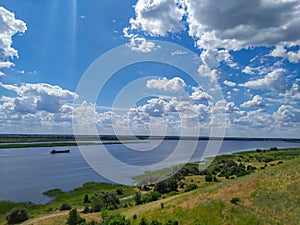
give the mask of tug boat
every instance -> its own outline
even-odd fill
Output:
[[[68,153],[71,151],[69,150],[53,150],[49,153],[51,154],[62,153]]]

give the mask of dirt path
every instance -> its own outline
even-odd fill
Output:
[[[55,217],[59,216],[68,215],[69,211],[69,210],[67,211],[62,211],[51,214],[36,218],[30,219],[20,224],[23,225],[31,225],[41,221],[49,219]],[[80,212],[84,209],[79,209],[76,211]]]
[[[66,215],[70,212],[68,211],[60,211],[58,212],[42,216],[37,218],[33,218],[23,222],[23,223],[20,224],[22,225],[33,225],[37,223],[38,222],[49,219],[54,217]],[[133,195],[129,195],[129,196],[124,197],[119,200],[125,200],[130,199],[134,197]],[[84,210],[83,207],[82,209],[79,209],[76,211],[80,212]]]
[[[20,224],[23,225],[31,225],[36,223],[40,221],[41,221],[55,217],[65,215],[67,215],[69,211],[63,211],[65,212],[61,212],[48,215],[43,216],[38,218],[30,219]]]

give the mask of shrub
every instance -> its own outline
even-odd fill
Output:
[[[122,195],[123,194],[123,190],[120,188],[119,187],[116,191],[117,195]]]
[[[233,204],[238,204],[240,202],[240,198],[236,197],[233,198],[229,201]]]
[[[163,224],[157,221],[158,220],[154,220],[152,221],[151,221],[150,225],[161,225]]]
[[[133,220],[136,220],[137,219],[137,215],[135,213],[133,216]]]
[[[62,203],[61,208],[60,206],[60,211],[66,210],[70,210],[71,208],[71,206],[67,203]]]
[[[102,215],[103,221],[101,224],[104,225],[130,225],[130,221],[125,218],[126,217],[120,214],[117,213],[109,216],[107,215]]]
[[[17,208],[13,209],[11,212],[10,211],[6,217],[7,223],[10,224],[14,224],[22,222],[28,219],[29,217],[27,209],[23,208]]]
[[[212,182],[213,180],[213,176],[211,174],[207,174],[205,177],[205,181],[208,182]]]
[[[139,221],[139,225],[148,225],[148,224],[147,220],[143,217],[142,216],[140,223]]]
[[[135,192],[134,198],[135,200],[136,205],[138,205],[142,204],[142,197],[140,192]]]
[[[197,189],[198,186],[195,184],[190,184],[186,186],[185,192],[187,192]]]
[[[85,214],[90,213],[90,210],[88,206],[85,206],[84,210],[82,212]]]

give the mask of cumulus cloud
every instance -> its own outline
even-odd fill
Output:
[[[291,99],[293,100],[300,99],[300,88],[298,84],[294,83],[290,89],[286,90],[286,92],[285,93],[281,93],[280,96],[282,96],[286,98],[287,99]]]
[[[264,102],[262,97],[258,95],[255,95],[252,100],[247,101],[242,104],[241,103],[241,107],[245,108],[254,107],[260,107],[258,108],[264,107],[266,106]]]
[[[175,77],[171,79],[168,79],[165,77],[157,79],[151,79],[147,81],[146,86],[147,88],[151,89],[155,89],[174,92],[179,92],[183,91],[186,86],[184,80],[179,77]]]
[[[156,0],[152,1],[144,0],[139,0],[134,7],[136,15],[135,18],[131,18],[130,21],[131,26],[130,29],[133,30],[141,30],[153,36],[158,36],[156,35],[164,36],[168,33],[175,33],[185,28],[183,24],[182,19],[185,13],[180,0]]]
[[[132,36],[128,45],[131,49],[131,50],[139,52],[147,53],[152,51],[155,47],[155,46],[154,42],[148,41],[144,38],[136,36]]]
[[[60,112],[62,106],[65,102],[69,102],[78,96],[74,93],[68,90],[65,90],[60,87],[42,83],[32,84],[27,83],[20,86],[13,85],[9,85],[0,83],[0,86],[8,90],[14,91],[19,96],[11,99],[14,103],[14,108],[15,112],[22,113],[35,113],[38,111],[45,111],[51,113],[56,113]]]
[[[222,83],[225,85],[231,87],[235,87],[237,84],[236,83],[231,81],[226,80]]]
[[[204,50],[200,55],[201,60],[210,68],[212,69],[217,68],[220,66],[220,62],[225,61],[231,64],[232,64],[232,60],[228,50],[223,50],[211,49],[207,49],[209,50]]]
[[[253,67],[247,66],[242,70],[242,72],[247,74],[252,75],[254,74],[253,70],[255,69],[251,68]]]
[[[212,81],[216,81],[220,76],[220,72],[216,69],[211,69],[208,65],[204,64],[203,64],[198,67],[198,72],[200,76],[207,77],[211,79]]]
[[[186,0],[187,10],[187,21],[189,28],[189,34],[197,39],[197,45],[202,49],[223,48],[237,50],[253,46],[270,46],[279,44],[294,45],[299,44],[300,34],[298,31],[298,26],[300,19],[300,9],[298,0],[282,1],[284,0],[273,1],[265,0],[243,1],[235,0],[228,2],[221,2],[214,0],[210,1],[200,0]]]
[[[298,63],[300,60],[300,49],[297,51],[289,51],[282,45],[277,45],[271,52],[269,55],[270,56],[276,57],[280,57],[288,60],[289,62],[294,63]]]
[[[3,68],[8,68],[14,65],[13,63],[9,62],[9,59],[14,57],[18,57],[18,51],[12,47],[13,42],[12,39],[13,36],[18,33],[24,33],[27,29],[26,25],[22,20],[16,19],[14,13],[11,12],[4,8],[0,6],[0,69]],[[0,75],[4,73],[0,72]]]
[[[278,108],[278,110],[274,113],[274,117],[277,121],[282,122],[283,125],[291,125],[291,123],[299,123],[300,121],[300,110],[292,106],[288,105],[283,105]]]
[[[232,119],[232,123],[247,127],[258,128],[270,128],[274,120],[273,116],[267,113],[268,112],[262,109],[257,109],[259,110],[247,112],[243,112],[240,116],[233,118]]]
[[[198,88],[193,87],[194,92],[192,93],[190,97],[193,101],[204,102],[211,102],[213,99],[213,97],[206,92],[203,91]]]
[[[275,90],[281,92],[285,91],[287,88],[287,82],[285,76],[284,77],[285,70],[280,68],[281,69],[277,69],[269,73],[263,78],[255,80],[252,80],[240,85],[240,86],[255,89],[259,89],[266,90],[264,89],[271,90]]]

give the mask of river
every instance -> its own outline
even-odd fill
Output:
[[[0,181],[1,185],[0,194],[0,200],[7,200],[16,202],[25,201],[30,201],[36,203],[47,203],[50,199],[42,194],[46,190],[57,188],[68,191],[80,186],[84,183],[92,181],[99,182],[112,182],[95,172],[85,160],[81,152],[99,152],[99,146],[81,146],[79,151],[78,146],[69,146],[67,147],[55,147],[56,150],[70,149],[70,153],[60,154],[49,154],[53,147],[18,148],[0,149]],[[207,146],[208,142],[203,140],[198,142],[186,141],[180,145],[178,140],[153,140],[149,141],[141,141],[140,143],[105,145],[106,150],[114,157],[121,161],[123,165],[130,165],[137,168],[133,174],[123,176],[124,170],[108,163],[105,158],[99,157],[99,169],[105,171],[110,170],[114,173],[122,174],[122,183],[131,183],[134,181],[129,177],[145,172],[144,168],[162,162],[171,155],[178,144],[181,150],[177,153],[176,157],[172,158],[172,164],[184,163],[188,159],[191,161],[199,161],[203,159],[203,153]],[[279,148],[288,147],[300,147],[300,143],[274,140],[263,140],[259,141],[243,140],[226,140],[222,142],[216,141],[211,141],[212,147],[221,144],[220,149],[216,152],[208,152],[207,156],[216,154],[226,154],[240,151],[251,150],[255,150],[256,148],[267,149],[275,146]],[[160,166],[170,166],[167,161],[165,164],[161,163]],[[188,150],[194,147],[192,152]],[[186,156],[191,153],[191,157]]]

